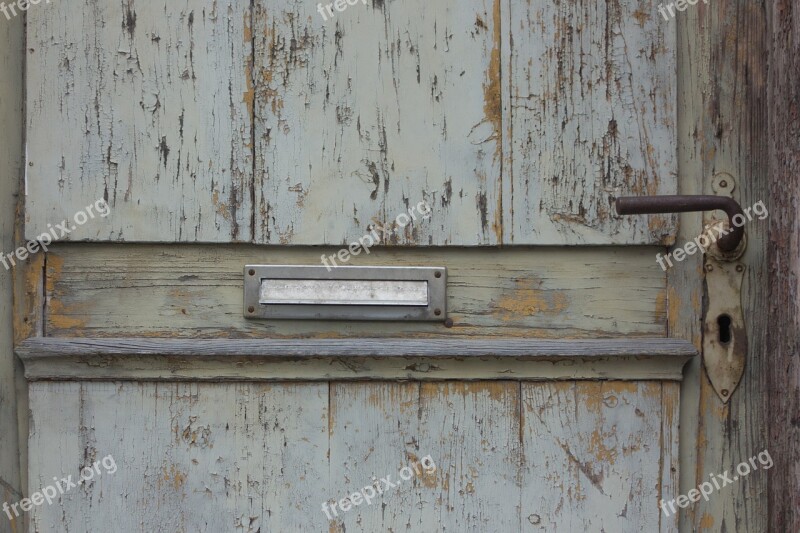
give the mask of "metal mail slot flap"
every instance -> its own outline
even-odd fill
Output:
[[[330,269],[320,266],[292,265],[246,265],[244,271],[244,314],[245,318],[278,319],[441,321],[446,320],[446,267],[335,267]]]

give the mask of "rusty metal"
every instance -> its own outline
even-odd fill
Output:
[[[742,264],[720,261],[712,257],[706,257],[706,309],[703,320],[704,325],[703,348],[703,361],[709,381],[724,404],[728,401],[740,382],[744,372],[748,343],[741,302],[741,288],[746,267]]]
[[[726,196],[704,195],[662,195],[664,196],[623,197],[616,199],[616,208],[619,215],[647,214],[712,211],[718,209],[727,213],[730,232],[717,240],[717,244],[721,250],[728,252],[738,249],[744,235],[744,227],[733,224],[733,218],[737,215],[741,215],[744,219],[744,213],[738,202]]]

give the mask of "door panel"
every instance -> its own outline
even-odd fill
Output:
[[[665,276],[652,259],[657,251],[653,247],[507,249],[489,254],[480,249],[381,249],[352,258],[350,265],[440,265],[448,268],[448,316],[454,321],[450,329],[439,323],[399,321],[382,323],[350,321],[249,320],[242,314],[242,266],[249,263],[274,264],[314,264],[323,252],[332,253],[332,249],[303,247],[203,246],[184,248],[165,245],[127,246],[124,254],[113,254],[101,244],[80,246],[60,245],[51,249],[46,268],[47,334],[68,337],[160,336],[179,337],[312,337],[405,336],[410,335],[575,338],[663,336],[667,328]]]
[[[390,245],[607,244],[656,244],[670,241],[674,225],[670,216],[620,218],[613,213],[612,200],[617,195],[676,192],[675,31],[654,21],[655,1],[575,4],[502,0],[358,2],[326,23],[311,3],[258,1],[254,3],[189,0],[143,9],[128,1],[117,4],[58,5],[30,12],[29,27],[27,237],[33,238],[102,197],[113,209],[108,218],[78,226],[64,239],[141,242],[248,242],[291,245],[346,244],[368,233],[376,224],[387,229],[381,243]],[[424,200],[433,211],[400,229],[395,219]]]
[[[616,2],[554,2],[550,0],[534,0],[527,2],[509,1],[509,31],[505,33],[504,62],[510,69],[510,152],[511,164],[504,231],[506,242],[545,244],[635,244],[668,242],[674,233],[674,219],[668,215],[618,218],[613,208],[613,197],[633,195],[675,194],[677,190],[676,85],[676,30],[657,16],[657,0],[624,0]]]
[[[225,242],[251,239],[252,143],[251,139],[252,99],[248,102],[247,66],[252,54],[248,30],[249,4],[236,0],[208,2],[200,0],[150,2],[145,6],[126,0],[119,2],[54,2],[28,12],[28,64],[27,68],[28,158],[26,185],[26,237],[32,239],[100,199],[106,199],[112,214],[80,224],[61,239],[110,241]]]
[[[434,209],[430,218],[391,235],[387,244],[449,245],[499,244],[501,237],[500,177],[501,165],[498,3],[488,0],[415,0],[380,2],[365,7],[360,1],[327,23],[314,10],[314,5],[284,0],[277,2],[259,2],[254,27],[255,51],[257,199],[256,242],[283,244],[344,244],[366,234],[368,224],[390,222],[423,199]]]
[[[50,505],[33,507],[32,524],[39,531],[62,525],[70,530],[105,531],[111,522],[118,531],[356,531],[519,531],[523,530],[596,531],[674,531],[676,519],[662,517],[656,505],[664,490],[672,491],[676,453],[678,385],[670,382],[568,381],[555,383],[479,382],[465,383],[208,383],[36,382],[31,384],[31,487],[50,486],[53,476],[73,474],[110,454],[118,468],[113,474],[101,467],[101,475]],[[362,504],[329,519],[322,510],[323,501],[339,500],[387,475],[394,484],[369,505]],[[410,479],[399,470],[419,463],[430,468],[412,468]]]

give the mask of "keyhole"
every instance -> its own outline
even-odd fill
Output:
[[[732,321],[730,316],[726,314],[721,314],[717,320],[718,324],[719,338],[719,342],[724,345],[729,343],[731,340],[731,325]]]

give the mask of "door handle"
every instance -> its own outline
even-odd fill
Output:
[[[723,403],[727,403],[743,376],[748,345],[748,341],[741,303],[741,289],[746,268],[744,264],[733,260],[739,257],[743,251],[740,246],[744,237],[744,226],[734,223],[737,214],[744,220],[744,213],[738,202],[727,196],[703,195],[672,195],[668,196],[624,197],[616,199],[616,210],[621,215],[690,212],[722,210],[727,214],[730,232],[720,237],[716,242],[720,250],[729,253],[705,257],[705,284],[706,303],[704,311],[703,362],[710,383]]]
[[[744,236],[744,227],[733,224],[733,218],[737,215],[744,217],[744,213],[740,205],[733,199],[726,196],[704,195],[664,195],[662,196],[624,197],[616,199],[616,208],[619,215],[695,212],[718,210],[723,210],[728,216],[728,224],[731,230],[728,234],[720,237],[717,242],[720,249],[726,252],[731,252],[737,249]]]

